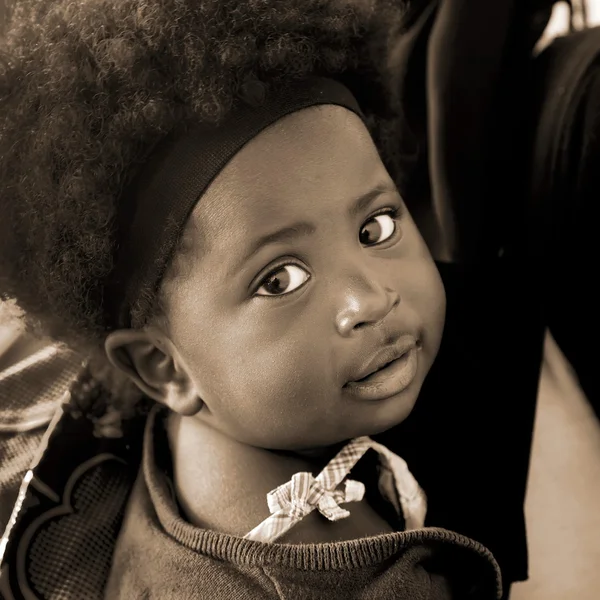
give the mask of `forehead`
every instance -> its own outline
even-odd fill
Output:
[[[308,108],[287,116],[263,131],[238,152],[213,182],[199,202],[194,212],[193,218],[209,245],[213,235],[222,235],[224,219],[235,221],[251,230],[269,220],[277,220],[283,217],[306,216],[315,203],[323,206],[319,200],[341,201],[368,189],[373,182],[387,175],[367,128],[359,117],[345,108],[327,105]]]

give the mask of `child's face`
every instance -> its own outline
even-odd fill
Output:
[[[237,440],[263,448],[295,450],[323,447],[361,435],[380,433],[407,418],[440,345],[445,311],[445,294],[435,264],[383,165],[365,126],[357,116],[341,107],[329,106],[307,109],[286,117],[256,137],[235,156],[202,197],[192,216],[199,238],[184,275],[169,286],[167,314],[170,322],[170,337],[205,406],[195,417]],[[349,383],[391,356],[380,356],[389,347],[400,353],[402,344],[416,347],[379,376],[380,384],[357,386]],[[384,191],[365,203],[356,200],[378,188]]]

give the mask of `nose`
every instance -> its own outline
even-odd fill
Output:
[[[342,305],[336,316],[336,329],[340,335],[347,337],[360,328],[369,325],[374,326],[382,322],[385,318],[400,302],[400,297],[398,293],[389,287],[365,278],[353,278],[353,284],[347,288]]]

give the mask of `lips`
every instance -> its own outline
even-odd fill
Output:
[[[362,401],[382,401],[400,394],[410,386],[417,376],[418,370],[418,352],[420,345],[414,336],[404,336],[395,345],[384,348],[364,364],[343,387],[348,394],[355,399]]]
[[[367,375],[367,376],[355,380],[349,383],[357,383],[368,382],[372,377],[374,375],[378,373],[393,363],[395,359],[393,360],[388,362],[383,365]]]
[[[376,373],[389,365],[403,356],[418,345],[417,339],[411,335],[406,335],[399,339],[393,346],[389,346],[384,348],[360,367],[346,385],[353,383],[359,383],[364,381]]]

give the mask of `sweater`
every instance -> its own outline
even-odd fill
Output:
[[[438,528],[424,528],[341,542],[322,544],[285,544],[255,541],[204,529],[189,524],[180,516],[164,457],[156,456],[166,445],[161,421],[152,413],[146,426],[142,463],[127,509],[115,551],[105,597],[112,600],[154,597],[174,599],[209,598],[213,600],[286,599],[395,599],[493,599],[501,597],[500,573],[492,554],[479,543],[458,534]]]

